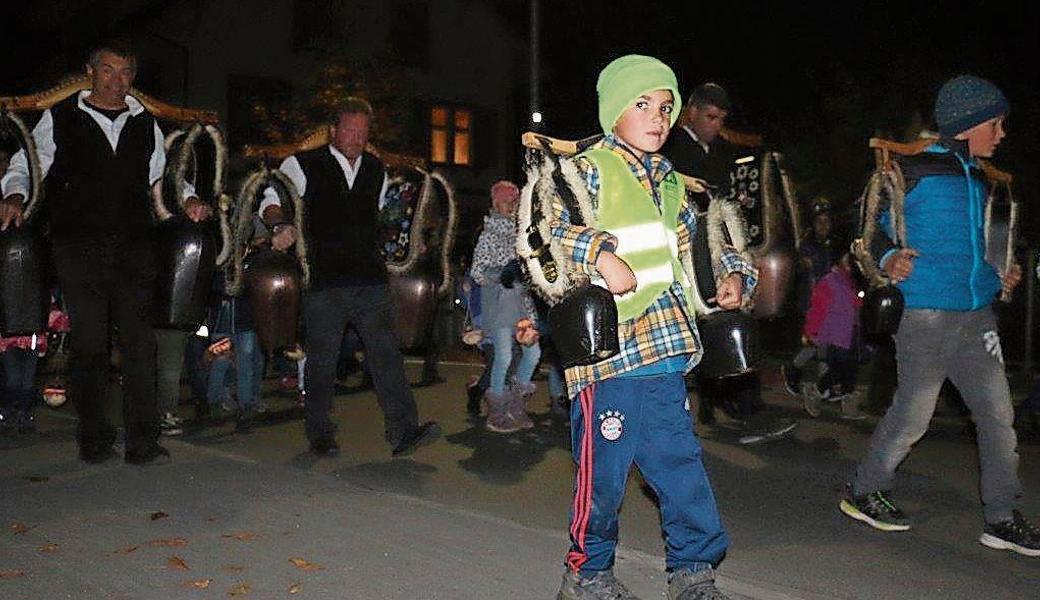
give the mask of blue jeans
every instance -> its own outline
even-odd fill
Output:
[[[655,376],[610,378],[585,389],[571,403],[572,454],[578,468],[571,514],[571,549],[566,560],[569,569],[588,577],[613,566],[618,534],[618,515],[631,465],[635,463],[659,499],[666,550],[666,565],[669,570],[688,569],[695,571],[717,565],[724,557],[729,541],[722,524],[711,485],[701,459],[702,450],[693,429],[691,417],[684,405],[687,396],[682,373],[670,373]]]
[[[513,358],[512,353],[514,341],[514,327],[496,329],[492,332],[494,349],[494,357],[491,372],[491,379],[489,389],[492,393],[500,395],[505,392],[506,377]],[[540,348],[537,343],[530,346],[521,346],[521,355],[519,361],[514,370],[514,378],[517,383],[529,383],[540,357]]]
[[[237,377],[238,409],[245,410],[255,407],[259,400],[263,369],[263,354],[259,346],[257,334],[252,330],[230,334],[235,363],[235,370]],[[210,404],[218,404],[227,397],[227,384],[226,379],[231,362],[227,357],[221,357],[214,360],[211,366],[208,383],[207,398]]]

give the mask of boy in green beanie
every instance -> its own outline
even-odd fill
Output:
[[[599,118],[605,138],[572,159],[577,175],[568,183],[589,219],[586,225],[574,225],[560,198],[553,200],[552,242],[566,254],[564,269],[587,277],[613,293],[619,316],[619,354],[594,364],[569,368],[565,374],[572,403],[572,452],[578,467],[571,517],[571,546],[558,599],[635,598],[612,574],[617,535],[617,518],[630,466],[635,463],[660,500],[669,576],[668,598],[675,600],[726,598],[714,585],[714,571],[729,546],[689,414],[683,375],[697,364],[702,354],[690,293],[692,280],[691,237],[696,231],[694,212],[687,205],[683,182],[666,158],[658,153],[678,115],[681,101],[673,71],[658,59],[630,54],[615,60],[604,69],[598,78]],[[717,301],[722,308],[737,308],[755,286],[757,271],[736,252],[728,248],[714,269],[719,278]]]

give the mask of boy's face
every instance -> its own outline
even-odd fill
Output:
[[[1004,128],[1004,116],[1002,115],[979,124],[955,136],[955,139],[967,141],[970,154],[975,157],[986,158],[992,157],[997,147],[1006,135]]]
[[[655,153],[664,145],[669,132],[673,107],[673,98],[670,90],[657,90],[640,96],[625,111],[614,126],[614,132],[625,144],[641,153]]]

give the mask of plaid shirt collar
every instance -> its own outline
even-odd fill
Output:
[[[638,158],[638,153],[627,145],[613,134],[608,134],[594,146],[610,150],[626,161],[633,173],[644,187],[654,196],[653,189],[657,187],[661,182],[673,169],[672,163],[663,155],[655,153],[645,153],[642,159]]]

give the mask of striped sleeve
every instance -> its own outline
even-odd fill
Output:
[[[747,295],[753,293],[754,289],[757,284],[758,271],[752,262],[732,247],[725,247],[721,254],[720,261],[722,264],[722,272],[727,274],[738,273],[743,276],[743,294]]]

